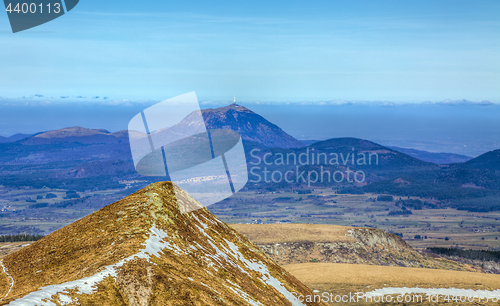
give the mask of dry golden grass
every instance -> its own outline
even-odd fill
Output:
[[[261,248],[272,258],[281,265],[310,262],[358,264],[373,265],[396,266],[464,271],[477,271],[466,265],[438,257],[425,256],[411,248],[404,240],[397,236],[378,229],[372,229],[333,225],[319,224],[297,224],[232,224],[231,226]]]
[[[0,243],[0,259],[10,254],[18,251],[24,247],[35,242],[31,241],[24,241],[22,242],[6,242]]]
[[[1,267],[0,268],[0,298],[5,296],[8,292],[11,285],[11,281],[10,279],[5,273]]]
[[[319,224],[229,224],[240,233],[244,235],[255,244],[270,244],[281,243],[302,242],[306,241],[315,242],[328,242],[332,241],[343,242],[355,242],[355,239],[354,239],[345,235],[351,227]]]
[[[500,286],[500,275],[458,271],[452,271],[433,269],[380,266],[343,264],[327,263],[305,263],[303,264],[295,264],[282,266],[288,271],[308,286],[319,284],[363,286],[370,286],[370,290],[377,288],[390,287],[411,287],[434,288],[451,288],[449,287],[468,289],[497,290]]]
[[[124,259],[130,259],[121,266],[116,268],[117,276],[107,278],[98,284],[97,291],[90,294],[80,294],[74,289],[64,294],[83,305],[249,305],[238,290],[242,290],[264,305],[288,305],[288,299],[266,283],[262,271],[250,269],[239,260],[237,266],[231,258],[219,255],[223,249],[235,247],[246,260],[263,263],[271,276],[279,281],[287,291],[312,294],[310,290],[263,253],[248,240],[214,216],[206,209],[199,209],[186,214],[180,212],[187,207],[200,207],[199,203],[170,182],[159,182],[151,185],[133,194],[67,226],[18,251],[3,258],[3,262],[15,282],[11,292],[0,303],[5,305],[45,286],[60,284],[94,275],[103,269]],[[158,255],[151,255],[148,260],[137,260],[129,258],[144,248],[143,244],[151,235],[152,226],[162,233],[162,240],[170,245],[155,243],[163,249]],[[5,273],[0,273],[0,293],[7,292],[10,286]],[[52,302],[57,302],[58,295],[52,295]],[[322,303],[310,303],[307,305],[326,305]]]
[[[359,292],[369,292],[375,289],[390,287],[453,288],[481,290],[497,290],[500,285],[500,275],[486,274],[471,272],[452,271],[432,269],[364,265],[325,263],[306,263],[282,266],[289,272],[320,295],[325,292],[337,295],[347,295]],[[389,305],[424,306],[445,305],[449,306],[476,305],[500,305],[500,302],[485,301],[469,303],[468,302],[444,301],[444,295],[438,303],[429,301],[425,298],[421,301],[399,303],[395,300],[391,302],[372,302],[363,299],[357,302],[339,303],[331,301],[326,304],[333,305],[347,305],[351,306],[358,305]]]

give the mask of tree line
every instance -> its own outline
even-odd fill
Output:
[[[452,248],[432,247],[427,249],[437,254],[440,254],[448,256],[454,256],[472,260],[491,261],[500,262],[500,251],[482,250],[467,250]]]
[[[45,236],[39,235],[19,234],[17,235],[1,235],[0,238],[0,242],[13,242],[32,241],[36,241],[44,237]]]

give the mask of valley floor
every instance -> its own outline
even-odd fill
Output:
[[[468,249],[484,249],[495,250],[500,249],[500,211],[480,212],[470,212],[451,208],[412,210],[412,215],[388,215],[392,211],[402,210],[396,203],[399,197],[394,197],[394,201],[375,201],[379,194],[365,194],[361,195],[339,194],[331,188],[314,188],[309,195],[290,191],[269,192],[263,191],[241,191],[226,200],[208,207],[211,212],[226,223],[311,223],[376,228],[399,234],[414,248],[439,247],[458,247]],[[0,186],[0,231],[1,235],[22,233],[35,234],[47,234],[65,226],[127,195],[127,190],[111,189],[104,191],[96,191],[78,192],[79,199],[69,200],[65,199],[67,190],[46,188],[38,189],[11,189]],[[50,192],[57,198],[45,199]],[[30,202],[39,197],[44,198],[34,203]],[[418,235],[423,239],[414,239]]]
[[[293,192],[259,192],[249,191],[241,192],[227,200],[209,207],[210,211],[227,223],[278,223],[283,222],[324,224],[376,228],[390,232],[400,234],[405,241],[415,248],[437,247],[458,247],[468,249],[486,249],[495,250],[500,249],[500,211],[482,212],[470,212],[451,208],[412,210],[410,215],[388,215],[392,211],[401,211],[401,207],[397,206],[398,197],[394,196],[394,201],[376,201],[377,194],[354,195],[350,194],[338,194],[330,188],[316,188],[309,194],[300,194]],[[415,239],[416,234],[423,239]],[[410,199],[419,199],[414,196]]]

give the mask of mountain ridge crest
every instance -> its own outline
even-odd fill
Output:
[[[291,305],[302,305],[292,293],[312,294],[309,289],[280,267],[242,235],[215,217],[188,195],[170,182],[162,182],[153,184],[80,220],[59,230],[7,257],[2,260],[5,270],[3,277],[12,277],[14,281],[10,292],[7,287],[8,281],[1,282],[0,291],[8,293],[0,304],[23,305],[52,305],[63,302],[84,304],[95,303],[112,304],[119,300],[126,301],[128,305],[163,305],[180,301],[191,304],[210,305],[230,304],[235,305],[270,305],[274,304]],[[181,214],[179,206],[201,208],[188,214]],[[319,303],[307,303],[307,305],[324,305]]]

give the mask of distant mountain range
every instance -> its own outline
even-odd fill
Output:
[[[440,169],[438,165],[421,160],[370,141],[354,138],[335,138],[328,140],[316,142],[306,147],[286,149],[280,148],[264,148],[257,144],[251,143],[246,143],[247,157],[250,171],[248,188],[261,188],[265,185],[272,187],[302,188],[310,185],[308,180],[301,179],[310,173],[315,181],[316,173],[321,177],[312,185],[325,187],[332,186],[339,188],[353,185],[354,176],[352,172],[361,171],[366,177],[358,179],[362,185],[376,182],[396,176],[417,171],[435,171]],[[270,174],[276,172],[280,174],[289,173],[287,178],[294,178],[292,182],[286,182],[282,179],[275,183],[271,179]],[[338,173],[334,181],[332,174]],[[320,173],[326,173],[325,177]]]
[[[89,129],[81,127],[71,127],[35,134],[21,142],[26,145],[36,145],[58,143],[62,142],[69,143],[94,144],[105,144],[128,143],[128,131],[121,131],[113,133],[103,129]]]
[[[438,164],[451,164],[467,162],[464,166],[475,168],[486,168],[497,169],[499,165],[494,162],[498,155],[498,150],[487,153],[475,159],[467,156],[448,153],[435,153],[406,148],[394,147],[386,147],[369,141],[353,138],[339,138],[322,141],[313,140],[299,141],[265,118],[242,106],[234,104],[225,107],[201,110],[207,129],[229,129],[238,131],[249,149],[258,148],[262,151],[278,148],[289,150],[299,154],[309,149],[321,152],[352,153],[376,151],[380,158],[379,162],[383,167],[416,166],[432,167],[431,163]],[[0,141],[12,143],[18,143],[14,146],[25,145],[33,146],[40,145],[53,145],[49,147],[44,147],[45,152],[48,149],[54,153],[46,157],[48,161],[63,160],[83,160],[87,162],[109,160],[131,160],[128,145],[128,130],[112,133],[103,129],[88,129],[81,127],[71,127],[52,131],[44,132],[33,135],[17,134],[8,138],[2,137]],[[23,156],[23,150],[18,150],[18,154],[3,154],[4,158],[8,156],[15,157],[18,163],[29,163],[33,160],[36,149],[31,147],[29,156]],[[85,156],[74,150],[71,151],[72,156],[64,153],[60,154],[55,154],[58,148],[64,151],[76,145],[89,155]],[[177,126],[181,127],[190,125],[189,116]],[[38,152],[35,162],[41,162],[44,152]]]
[[[265,146],[270,147],[293,148],[304,147],[304,144],[261,116],[242,106],[234,104],[225,107],[213,109],[209,109],[201,110],[205,123],[207,129],[231,129],[239,132],[243,140],[259,143]],[[128,143],[128,131],[125,130],[113,133],[103,129],[88,129],[81,127],[70,127],[56,130],[40,133],[27,138],[29,135],[22,137],[16,135],[8,138],[10,142],[26,138],[22,143],[26,145],[35,145],[59,143],[106,144]],[[168,131],[182,132],[183,134],[198,133],[199,127],[193,126],[192,115],[188,115],[184,120],[172,128],[168,129]]]
[[[362,170],[367,178],[362,184],[355,186],[346,181],[335,187],[346,188],[345,192],[361,192],[388,193],[398,195],[415,195],[432,197],[445,201],[468,198],[475,199],[473,204],[469,202],[460,204],[478,207],[487,203],[477,200],[487,198],[491,208],[500,189],[500,150],[489,152],[473,159],[467,156],[445,153],[434,153],[396,147],[387,147],[370,141],[353,138],[338,138],[321,141],[307,141],[301,142],[261,116],[242,106],[234,104],[221,108],[202,110],[207,129],[229,129],[238,131],[243,139],[250,172],[256,166],[251,175],[262,174],[266,171],[291,172],[292,177],[304,171],[315,171],[320,173],[322,169],[331,173]],[[72,127],[40,133],[14,142],[0,143],[0,185],[19,186],[30,186],[84,190],[93,189],[119,188],[119,180],[143,180],[144,184],[161,178],[149,178],[141,176],[134,171],[130,150],[128,131],[110,132],[106,130]],[[288,188],[292,186],[302,188],[308,184],[300,183],[286,184],[282,180],[280,184],[272,182],[255,184],[250,182],[247,188]],[[304,156],[308,154],[315,157],[306,164],[280,161],[281,156]],[[184,131],[192,129],[190,116],[174,127]],[[321,186],[331,186],[331,181]]]
[[[29,134],[25,134],[19,133],[14,135],[13,135],[9,137],[4,137],[0,136],[0,143],[4,143],[13,142],[30,137],[31,136],[33,135]]]
[[[461,163],[469,161],[474,158],[468,156],[450,153],[438,153],[430,152],[419,150],[408,148],[402,148],[398,147],[390,146],[391,149],[401,152],[419,159],[424,161],[431,162],[437,164],[444,164]]]
[[[447,153],[441,152],[442,153],[431,152],[409,148],[404,148],[393,146],[387,146],[387,148],[403,153],[416,158],[423,161],[438,164],[443,164],[462,163],[473,159],[473,157],[451,153]],[[323,140],[300,140],[303,144],[308,146],[318,142],[320,142]]]

